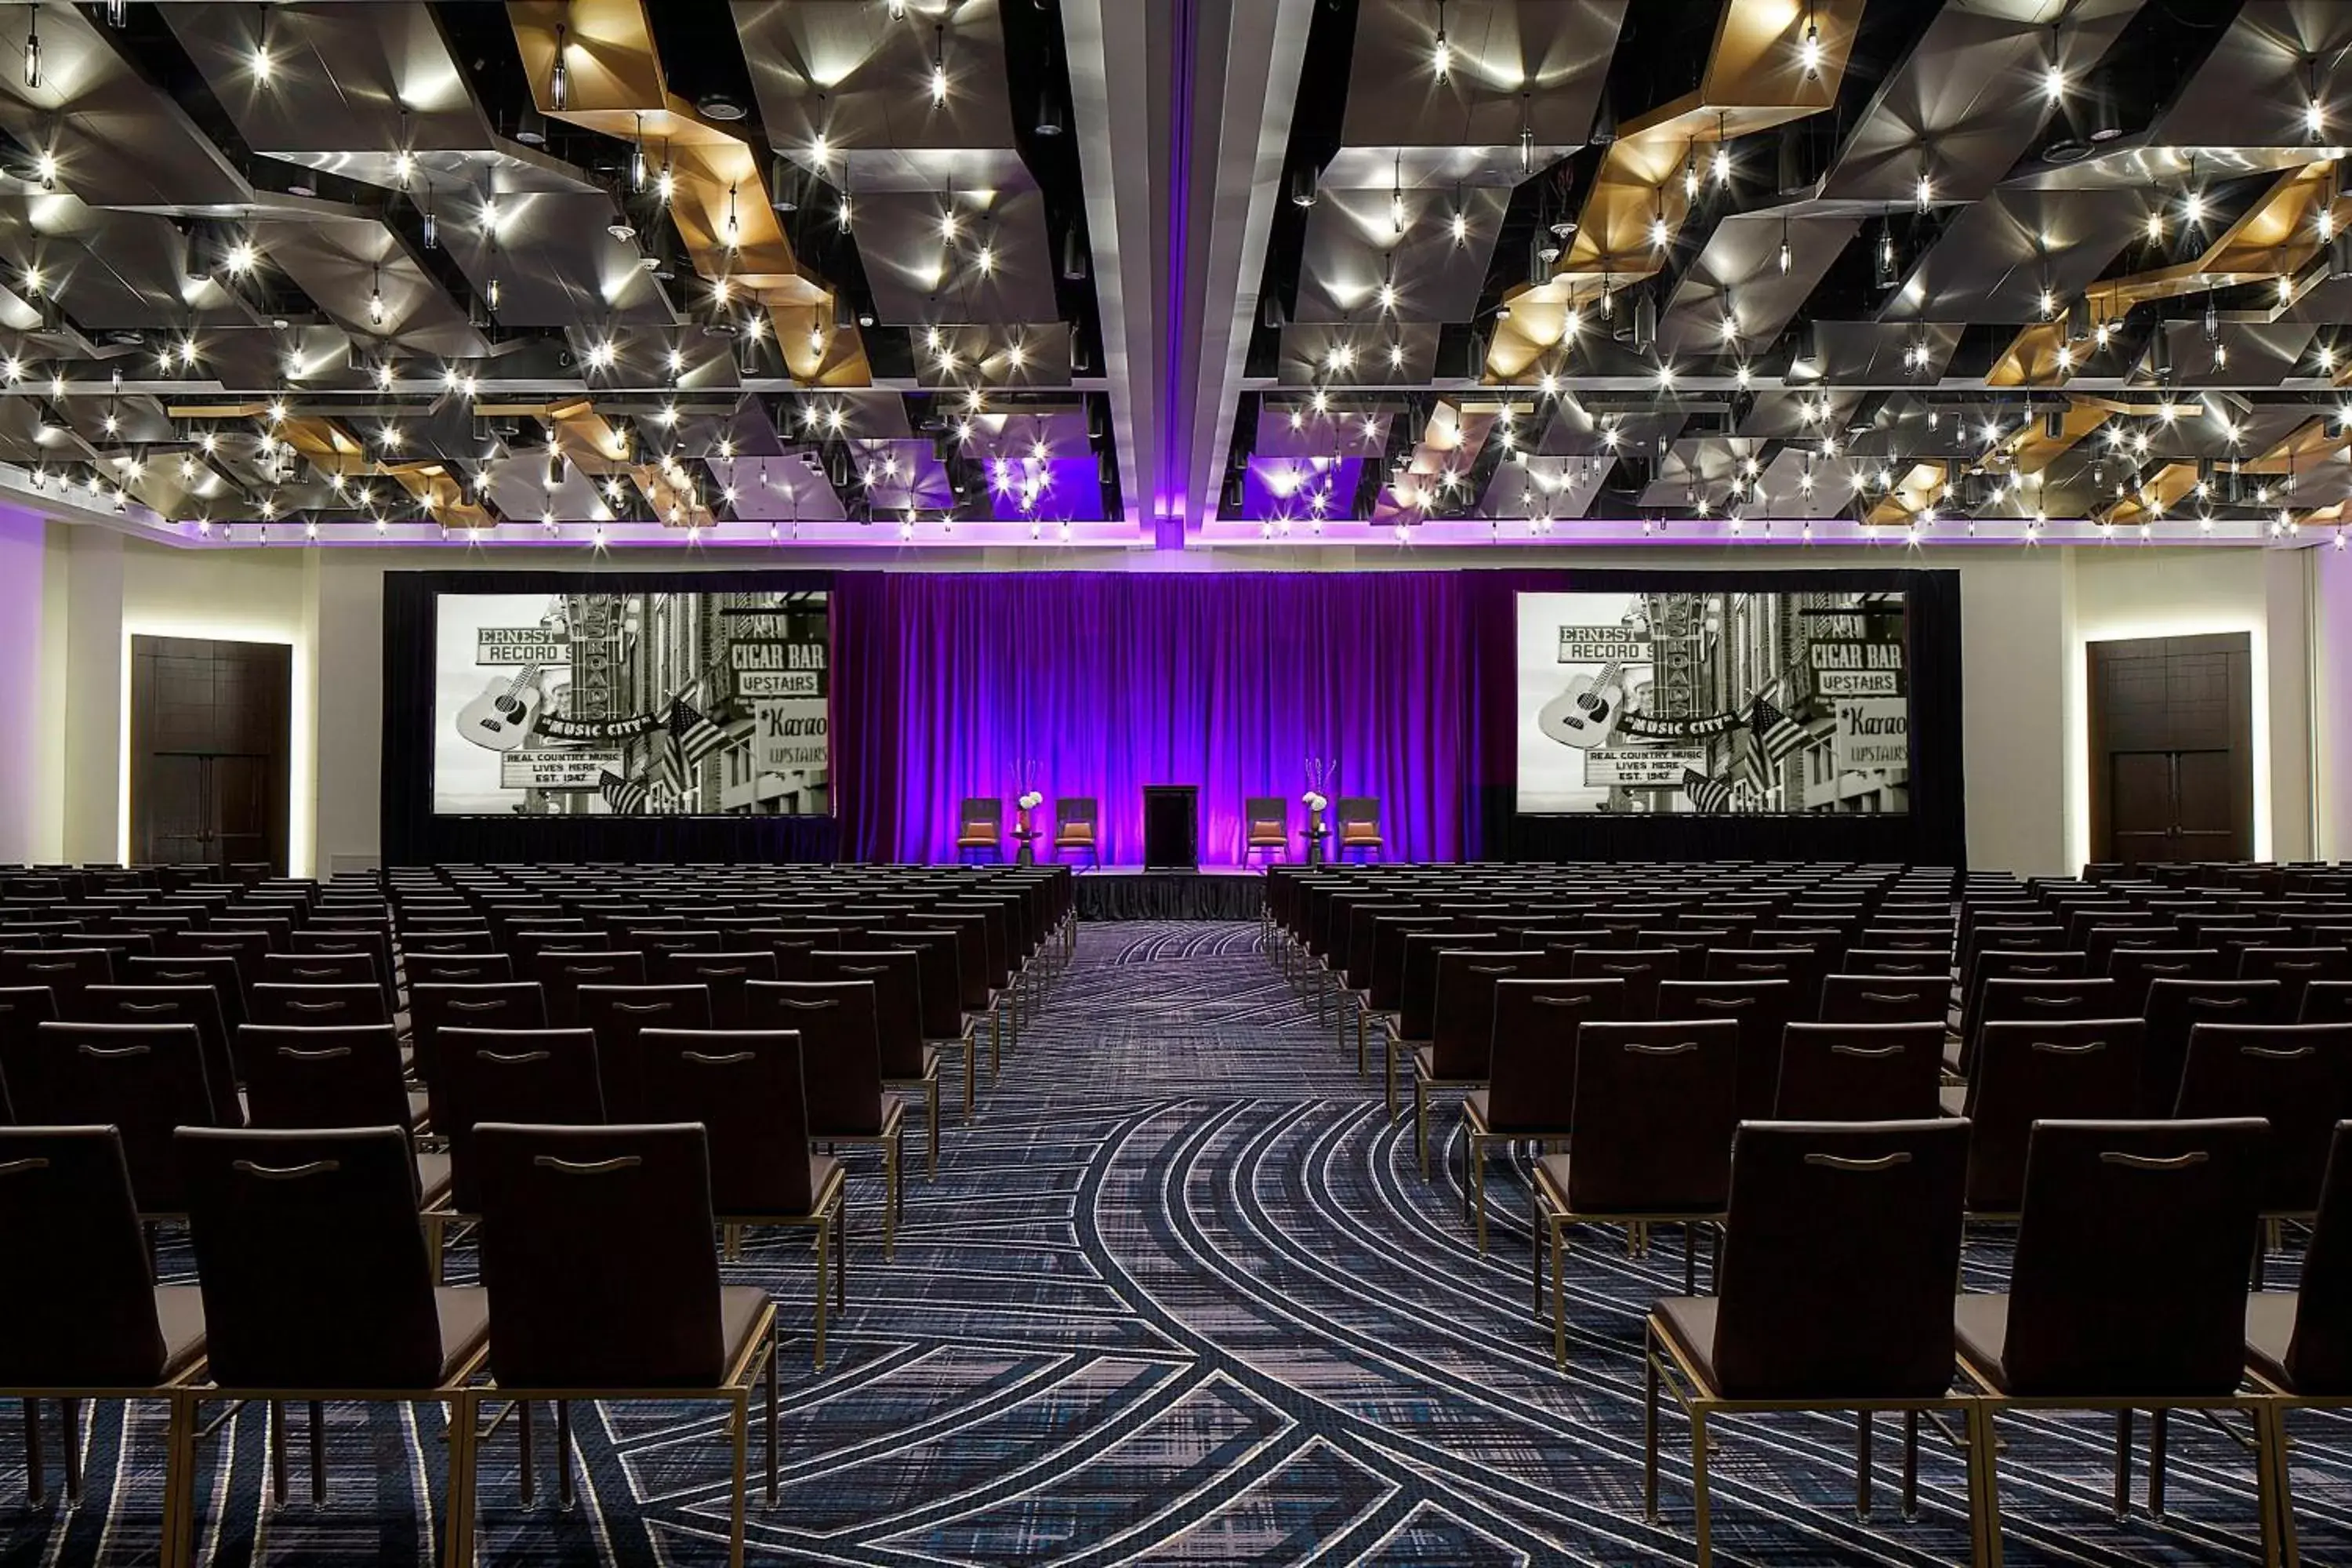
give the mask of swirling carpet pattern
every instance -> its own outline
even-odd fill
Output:
[[[833,1323],[825,1370],[810,1368],[811,1259],[803,1235],[754,1236],[729,1279],[769,1287],[787,1325],[780,1502],[761,1507],[757,1424],[750,1546],[754,1561],[883,1565],[1164,1563],[1478,1565],[1691,1562],[1685,1426],[1665,1416],[1664,1522],[1641,1520],[1641,1318],[1652,1297],[1680,1289],[1679,1241],[1664,1235],[1639,1259],[1614,1230],[1580,1237],[1568,1259],[1570,1372],[1554,1370],[1549,1327],[1532,1314],[1524,1174],[1500,1159],[1491,1180],[1493,1246],[1481,1258],[1465,1221],[1459,1160],[1423,1181],[1411,1142],[1311,1004],[1262,953],[1253,924],[1092,924],[968,1129],[950,1119],[938,1180],[912,1183],[894,1260],[881,1257],[878,1167],[856,1154],[849,1310]],[[483,1450],[480,1559],[486,1563],[701,1563],[725,1561],[728,1436],[716,1407],[634,1405],[576,1411],[578,1504],[560,1509],[544,1457],[536,1507],[519,1501],[512,1422]],[[432,1562],[444,1458],[439,1411],[331,1406],[327,1506],[309,1507],[301,1422],[294,1424],[295,1502],[268,1507],[263,1411],[239,1410],[203,1451],[198,1563]],[[2251,1458],[2230,1432],[2187,1415],[2173,1422],[2168,1520],[2112,1518],[2109,1419],[2023,1416],[2005,1422],[2001,1477],[2010,1563],[2110,1565],[2258,1561]],[[1920,1518],[1899,1518],[1886,1426],[1874,1523],[1853,1517],[1851,1417],[1790,1415],[1722,1421],[1714,1455],[1716,1552],[1725,1564],[1965,1562],[1965,1483],[1958,1453],[1932,1433],[1922,1448]],[[83,1436],[87,1501],[27,1509],[14,1421],[0,1442],[0,1564],[148,1563],[156,1558],[163,1414],[157,1407],[93,1412]],[[2352,1563],[2352,1426],[2332,1414],[2299,1416],[2294,1464],[2305,1560]],[[1999,1288],[2009,1244],[1998,1234],[1971,1241],[1969,1286]],[[185,1248],[166,1240],[165,1275],[186,1279]],[[471,1277],[470,1247],[457,1245],[450,1278]]]

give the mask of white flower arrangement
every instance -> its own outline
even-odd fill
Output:
[[[1317,791],[1309,790],[1302,797],[1302,802],[1311,813],[1325,810],[1328,804],[1328,799]]]
[[[1019,796],[1016,803],[1022,810],[1034,810],[1042,804],[1044,797],[1041,792],[1031,790]]]

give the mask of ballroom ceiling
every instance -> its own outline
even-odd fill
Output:
[[[2335,540],[2352,476],[2352,205],[2338,171],[2352,129],[2352,5],[2331,0],[320,0],[310,3],[0,3],[0,486],[17,504],[188,543],[488,542],[568,544],[1349,543],[2139,538],[2288,547]]]

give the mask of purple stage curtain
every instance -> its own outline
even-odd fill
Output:
[[[1056,795],[1095,798],[1103,863],[1142,863],[1142,787],[1154,783],[1199,785],[1202,864],[1242,863],[1244,797],[1273,795],[1286,800],[1296,859],[1307,757],[1339,759],[1327,794],[1379,796],[1389,859],[1454,859],[1463,847],[1468,638],[1456,574],[845,574],[835,582],[835,750],[845,855],[866,860],[950,861],[962,797],[1001,797],[1009,834],[1021,763],[1036,762],[1043,830]]]

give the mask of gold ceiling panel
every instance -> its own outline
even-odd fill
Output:
[[[2308,474],[2326,459],[2338,457],[2352,447],[2352,426],[2338,427],[2332,419],[2314,416],[2292,431],[2266,451],[2234,463],[2220,465],[2223,469],[2252,474]]]
[[[2100,281],[2084,291],[2095,320],[2116,321],[2142,301],[2179,297],[2295,273],[2316,258],[2320,249],[2317,220],[2323,208],[2342,216],[2333,162],[2320,161],[2291,170],[2275,180],[2270,189],[2195,259],[2165,268]],[[2063,363],[2060,353],[2064,328],[2062,321],[2033,323],[2020,331],[1996,362],[1987,379],[1991,386],[2041,385],[2061,381],[2080,362]]]
[[[1649,278],[1663,269],[1663,253],[1654,243],[1654,227],[1662,218],[1671,238],[1688,217],[1689,204],[1679,174],[1695,159],[1703,182],[1717,142],[1759,132],[1826,110],[1833,104],[1864,5],[1861,0],[1732,0],[1725,7],[1698,90],[1624,124],[1605,153],[1580,214],[1578,231],[1549,281],[1508,297],[1512,314],[1496,325],[1486,361],[1489,379],[1513,379],[1567,333],[1568,307],[1598,298],[1605,289]],[[1819,68],[1808,74],[1801,47],[1809,23],[1820,32]]]
[[[2113,525],[2127,525],[2155,521],[2194,494],[2198,480],[2198,468],[2194,463],[2168,463],[2142,480],[2138,488],[2104,508],[2095,506],[2089,510],[2092,520]]]
[[[1943,462],[1924,462],[1912,465],[1865,513],[1861,521],[1866,525],[1905,525],[1940,500],[1948,481],[1948,468]]]
[[[750,292],[770,310],[772,327],[787,330],[780,315],[831,305],[831,290],[801,266],[768,198],[757,157],[746,140],[701,118],[693,106],[670,92],[655,47],[646,0],[509,0],[508,11],[537,107],[545,115],[626,141],[644,135],[649,163],[670,170],[675,184],[667,209],[698,274]],[[833,336],[847,339],[829,384],[870,385],[871,373],[854,328]],[[554,107],[551,88],[560,30],[567,88],[564,108]]]

